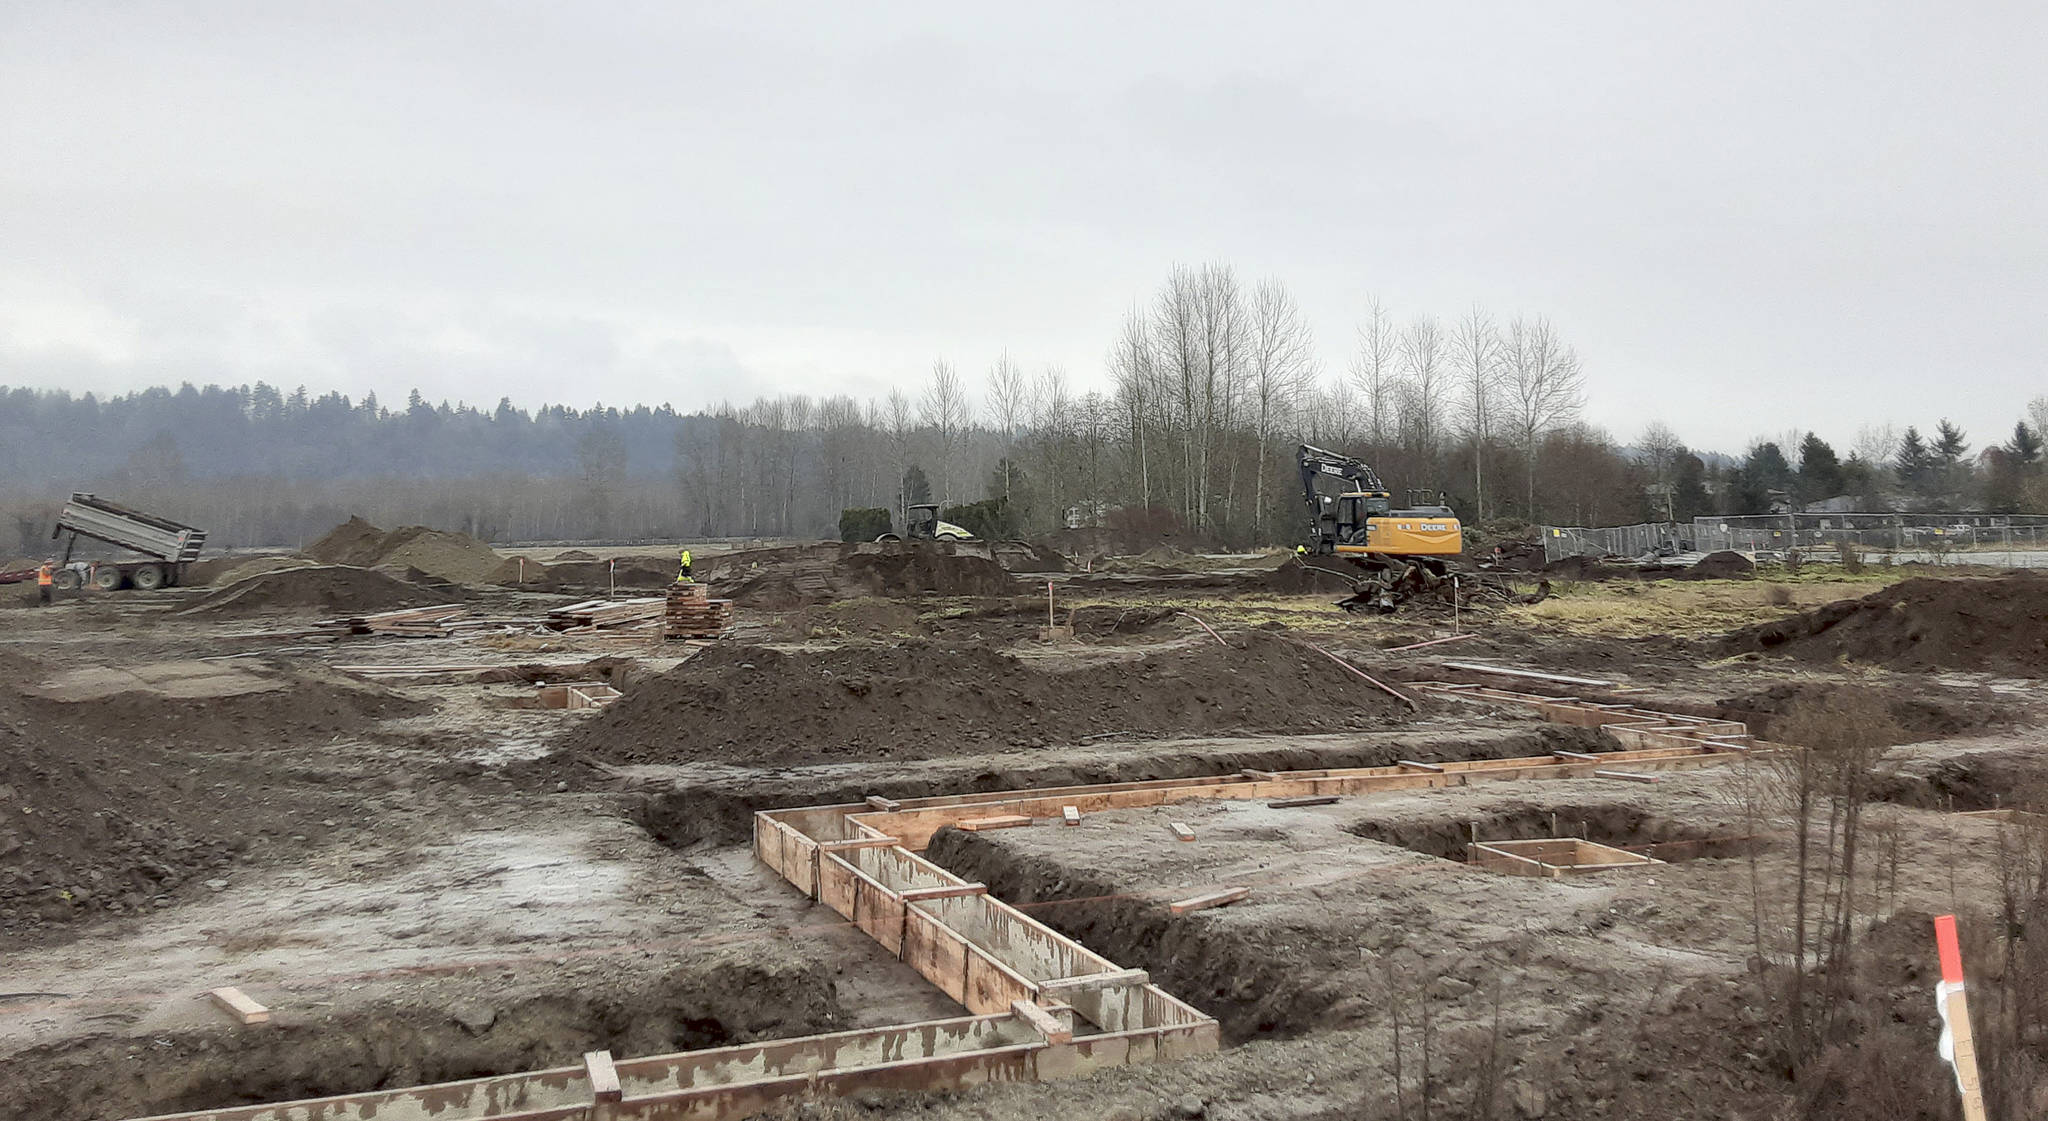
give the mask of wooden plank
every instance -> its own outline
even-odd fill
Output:
[[[1105,988],[1127,986],[1140,986],[1149,983],[1149,974],[1143,969],[1123,969],[1104,972],[1043,980],[1036,983],[1041,996],[1090,991]]]
[[[616,1103],[622,1100],[623,1092],[611,1054],[607,1049],[585,1053],[583,1057],[586,1075],[591,1087],[593,1103]]]
[[[1012,1003],[1012,1011],[1051,1045],[1070,1043],[1074,1037],[1072,1031],[1064,1027],[1047,1010],[1032,1002],[1024,1000],[1017,1000]]]
[[[875,811],[892,813],[900,810],[901,805],[898,801],[878,796],[870,795],[864,799],[866,805]]]
[[[215,1004],[236,1018],[242,1025],[251,1025],[269,1022],[271,1013],[269,1009],[250,998],[236,987],[223,987],[210,990],[207,994]]]
[[[901,843],[899,838],[892,836],[845,839],[819,842],[817,847],[822,851],[842,851],[856,849],[895,847]]]
[[[1303,807],[1333,804],[1341,799],[1337,796],[1306,796],[1274,800],[1267,803],[1268,808],[1278,809]]]
[[[1246,898],[1249,894],[1250,889],[1241,887],[1217,890],[1170,904],[1170,912],[1175,915],[1181,915],[1195,911],[1228,905]]]
[[[1185,842],[1191,842],[1195,840],[1195,833],[1193,829],[1184,823],[1178,822],[1171,822],[1169,827],[1174,836],[1179,840]]]
[[[1062,806],[1062,817],[1067,826],[1076,826],[1080,824],[1081,816],[1078,807],[1072,805]]]
[[[1021,815],[998,815],[987,817],[966,819],[956,822],[959,828],[972,832],[1028,826],[1032,823],[1032,817]]]
[[[1444,668],[1565,684],[1601,687],[1615,685],[1612,681],[1551,674],[1534,671],[1464,662],[1443,662]]]
[[[1598,761],[1599,756],[1594,754],[1561,750],[1556,750],[1551,753],[1554,757],[1582,762]]]
[[[986,885],[978,882],[905,889],[897,892],[905,902],[911,902],[935,899],[985,895],[987,891]]]
[[[1445,770],[1444,766],[1409,760],[1399,760],[1396,765],[1402,769],[1435,773],[1443,773]]]
[[[1656,783],[1660,781],[1659,777],[1655,775],[1631,772],[1606,770],[1597,770],[1592,773],[1597,777],[1630,781],[1642,783]]]
[[[1255,781],[1278,781],[1280,776],[1274,772],[1251,769],[1244,769],[1239,772],[1243,777]]]

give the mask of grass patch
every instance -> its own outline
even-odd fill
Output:
[[[1836,600],[1862,596],[1893,580],[1880,577],[1773,572],[1766,579],[1683,582],[1673,581],[1644,582],[1624,581],[1588,582],[1555,585],[1553,597],[1539,604],[1511,607],[1501,618],[1510,624],[1546,631],[1615,637],[1681,636],[1702,637],[1811,609]]]

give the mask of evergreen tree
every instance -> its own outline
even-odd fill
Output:
[[[1934,464],[1933,456],[1915,427],[1909,426],[1900,441],[1895,458],[1895,470],[1900,481],[1910,487],[1918,488],[1925,485],[1931,475]]]
[[[2018,465],[2024,467],[2032,466],[2039,461],[2042,450],[2042,440],[2025,421],[2020,421],[2016,425],[2011,439],[2005,447],[2006,454]]]
[[[1944,418],[1938,422],[1937,439],[1932,447],[1942,467],[1952,467],[1959,463],[1969,446],[1961,429]]]
[[[1801,462],[1797,482],[1797,492],[1801,504],[1820,501],[1841,494],[1843,490],[1843,473],[1839,459],[1834,449],[1816,434],[1808,433],[1800,445]]]
[[[914,463],[909,465],[903,476],[901,484],[901,505],[907,507],[912,505],[929,504],[932,500],[932,491],[930,481],[920,465]]]

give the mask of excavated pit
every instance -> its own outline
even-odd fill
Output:
[[[92,1121],[300,1099],[506,1074],[574,1063],[585,1051],[607,1049],[618,1055],[651,1055],[835,1030],[847,1023],[828,968],[816,963],[718,963],[706,968],[677,968],[636,988],[626,984],[574,985],[499,1008],[482,998],[454,1004],[390,1004],[325,1018],[290,1009],[269,1025],[101,1037],[27,1049],[0,1062],[0,1121]]]
[[[987,884],[990,894],[1016,906],[1035,919],[1123,966],[1146,969],[1153,983],[1219,1020],[1225,1042],[1232,1045],[1257,1037],[1289,1037],[1330,1025],[1343,1017],[1330,1015],[1339,1003],[1357,994],[1339,978],[1315,976],[1278,960],[1265,943],[1286,933],[1268,929],[1257,937],[1175,917],[1158,902],[1130,896],[1115,881],[1078,874],[1074,869],[1008,849],[998,838],[948,827],[937,832],[923,856],[951,872]]]
[[[1344,830],[1356,836],[1448,860],[1466,862],[1475,832],[1479,841],[1531,841],[1563,837],[1578,838],[1668,863],[1741,856],[1761,847],[1763,840],[1729,835],[1728,829],[1661,818],[1641,808],[1624,804],[1562,802],[1470,811],[1454,818],[1392,820],[1368,818],[1349,823]]]

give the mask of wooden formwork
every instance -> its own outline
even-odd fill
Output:
[[[805,1094],[845,1094],[861,1089],[950,1090],[988,1082],[1046,1080],[1215,1051],[1221,1043],[1218,1022],[1153,985],[1144,971],[1122,968],[918,855],[938,829],[967,820],[1014,816],[1061,822],[1078,813],[1219,799],[1295,799],[1442,787],[1485,781],[1584,777],[1619,764],[1635,772],[1710,765],[1764,747],[1741,724],[1473,686],[1420,684],[1415,688],[1469,702],[1529,706],[1549,720],[1605,729],[1625,750],[1384,767],[1275,772],[854,803],[756,813],[754,855],[799,890],[843,916],[969,1011],[965,1017],[617,1061],[598,1085],[587,1065],[311,1100],[194,1111],[144,1121],[732,1121]]]
[[[1467,863],[1493,871],[1516,875],[1551,878],[1631,868],[1638,869],[1665,863],[1648,856],[1578,838],[1567,837],[1476,842],[1467,848]]]

